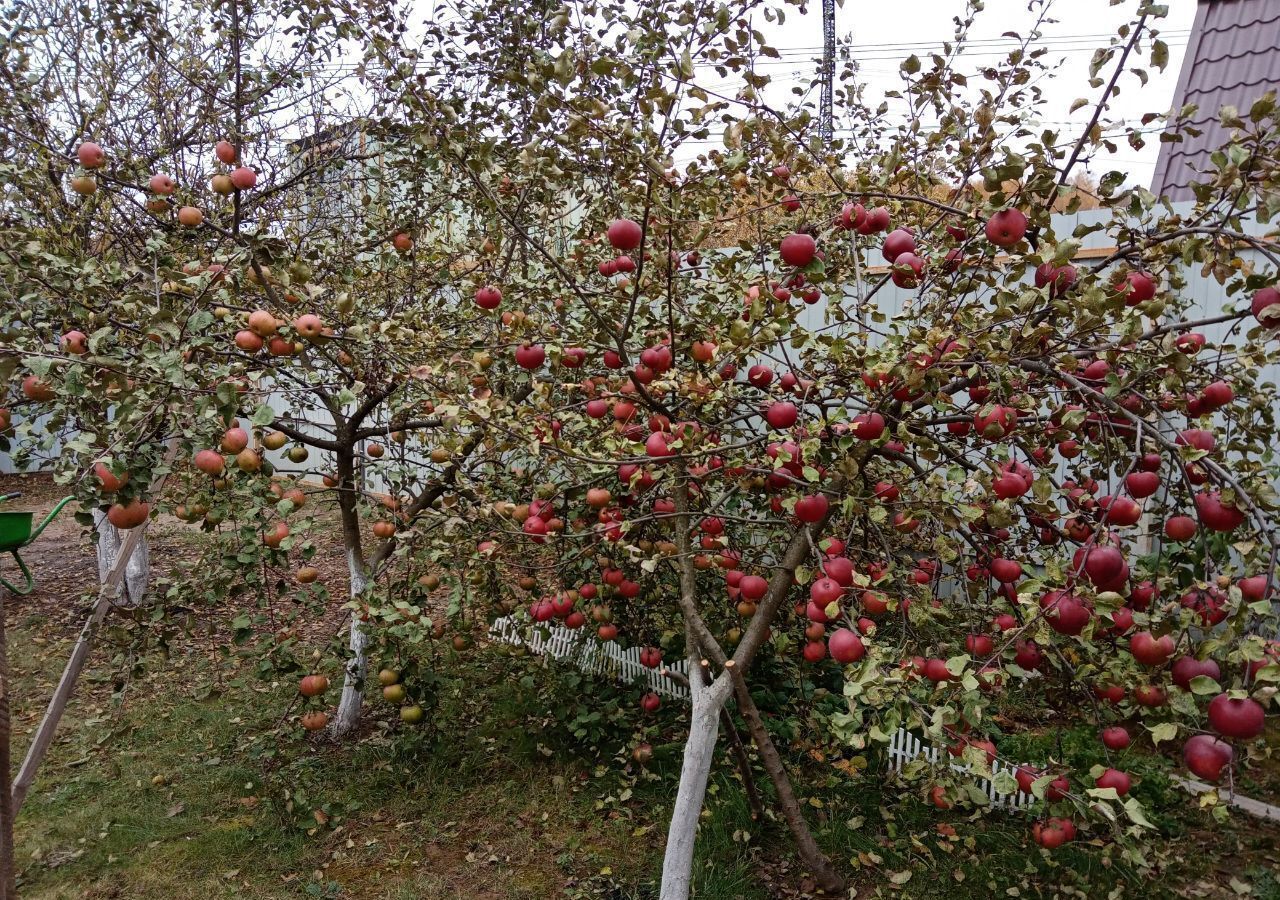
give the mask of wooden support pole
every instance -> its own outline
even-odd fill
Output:
[[[125,534],[113,565],[100,586],[97,602],[84,625],[12,787],[12,813],[16,817],[53,740],[59,723],[86,662],[95,636],[111,606],[122,596],[124,582],[130,560],[151,523],[148,519]],[[155,497],[162,490],[177,452],[177,443],[172,441],[164,462],[165,474],[153,480],[148,494]]]
[[[16,875],[14,855],[13,824],[16,809],[10,801],[9,786],[11,772],[10,745],[11,729],[9,703],[7,644],[5,625],[4,592],[0,590],[0,900],[16,900]]]
[[[112,597],[102,591],[90,616],[83,626],[74,648],[12,787],[12,809],[15,816],[21,807],[55,735],[59,723],[88,657],[94,637],[112,603]],[[145,528],[145,524],[131,530],[124,546],[129,547],[129,537]],[[126,558],[122,555],[116,566],[122,575]]]

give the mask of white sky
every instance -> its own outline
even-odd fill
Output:
[[[897,63],[914,53],[923,59],[954,34],[953,18],[966,10],[964,0],[847,0],[837,10],[836,36],[839,43],[852,39],[852,57],[859,62],[868,105],[877,105],[884,92],[901,86]],[[1074,98],[1096,96],[1101,89],[1091,90],[1088,85],[1088,64],[1095,48],[1105,45],[1121,24],[1132,19],[1138,0],[1129,0],[1113,7],[1108,0],[1057,0],[1049,3],[1049,18],[1058,20],[1043,26],[1044,42],[1052,49],[1044,64],[1057,67],[1055,77],[1040,83],[1049,101],[1044,124],[1062,127],[1064,144],[1078,135],[1093,109],[1088,106],[1068,116]],[[1164,113],[1169,109],[1195,11],[1195,0],[1168,0],[1169,16],[1155,23],[1169,47],[1169,63],[1163,73],[1150,68],[1148,85],[1141,88],[1136,76],[1125,75],[1107,117],[1137,121],[1146,112]],[[821,53],[821,0],[812,0],[805,16],[788,7],[785,24],[761,29],[784,59],[765,61],[764,70],[776,81],[768,100],[776,104],[787,101],[791,87],[809,84]],[[1028,0],[987,0],[985,12],[979,13],[970,39],[981,42],[961,58],[973,60],[971,68],[959,67],[967,74],[1001,59],[1016,43],[1001,33],[1011,31],[1026,34],[1038,15],[1028,10]],[[1122,142],[1114,156],[1105,155],[1089,169],[1096,172],[1118,169],[1127,172],[1131,183],[1149,185],[1160,143],[1154,132],[1143,149],[1137,151]],[[1144,45],[1144,56],[1130,58],[1130,66],[1148,67],[1149,53]],[[1100,75],[1108,79],[1113,68],[1107,67]]]

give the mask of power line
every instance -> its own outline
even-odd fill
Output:
[[[1000,38],[967,39],[959,43],[953,38],[934,41],[895,43],[837,44],[839,52],[856,61],[869,60],[899,60],[898,52],[942,50],[947,44],[959,49],[958,55],[986,56],[1001,55],[1007,50],[1023,46],[1018,39]],[[1102,41],[1110,39],[1113,35],[1105,33],[1097,34],[1078,33],[1040,38],[1030,45],[1032,49],[1045,47],[1062,52],[1094,52]],[[785,64],[789,61],[787,57],[804,57],[817,60],[824,51],[824,45],[800,45],[802,46],[777,49],[780,58],[759,59],[752,63],[755,67]],[[364,61],[354,62],[329,62],[307,67],[312,70],[338,71],[343,70],[353,71],[366,66]],[[1160,38],[1175,37],[1182,40],[1165,40],[1169,47],[1184,47],[1190,35],[1190,29],[1161,32]],[[695,66],[716,67],[726,66],[723,61],[695,60]],[[416,68],[430,66],[429,62],[421,62]]]

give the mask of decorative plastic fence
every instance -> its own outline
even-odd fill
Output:
[[[923,743],[918,737],[901,727],[892,737],[888,746],[888,754],[892,771],[899,772],[911,761],[924,755],[936,767],[942,753],[948,752],[943,748]],[[1037,802],[1035,796],[1017,791],[1008,795],[999,794],[990,779],[979,777],[973,781],[987,796],[994,807],[1019,810],[1028,809]],[[1004,763],[997,759],[991,764],[993,775],[1006,770],[1013,776],[1016,766]],[[951,762],[950,767],[954,772],[968,772],[968,765]]]
[[[533,627],[508,615],[495,621],[490,631],[491,637],[508,644],[524,646],[535,654],[573,661],[582,671],[627,682],[640,679],[654,692],[687,701],[690,695],[687,686],[661,674],[663,667],[688,677],[687,662],[683,660],[664,661],[662,668],[652,670],[640,664],[638,648],[623,650],[614,643],[598,641],[588,629],[571,630],[562,626]],[[899,772],[911,761],[923,755],[935,766],[946,749],[926,744],[906,729],[901,727],[892,737],[888,746],[889,765],[893,772]],[[1034,796],[1017,792],[1006,796],[997,793],[992,782],[985,778],[974,778],[975,783],[988,797],[994,807],[1019,810],[1030,808],[1036,801]],[[992,766],[993,775],[1007,769],[1012,775],[1014,767],[996,760]],[[965,772],[968,766],[952,762],[950,766],[953,771]]]
[[[622,649],[614,643],[598,640],[589,628],[569,629],[562,626],[534,627],[519,623],[514,617],[508,616],[496,620],[490,630],[491,637],[508,644],[524,646],[534,653],[573,661],[582,671],[629,683],[639,679],[656,693],[686,701],[690,698],[689,689],[683,684],[661,674],[664,668],[688,678],[687,661],[681,659],[663,663],[659,669],[651,669],[642,665],[639,660],[640,648]]]

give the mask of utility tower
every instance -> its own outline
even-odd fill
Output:
[[[830,143],[833,137],[833,89],[835,62],[835,0],[822,0],[823,52],[821,75],[821,88],[819,118],[819,128],[821,137],[824,143]]]

